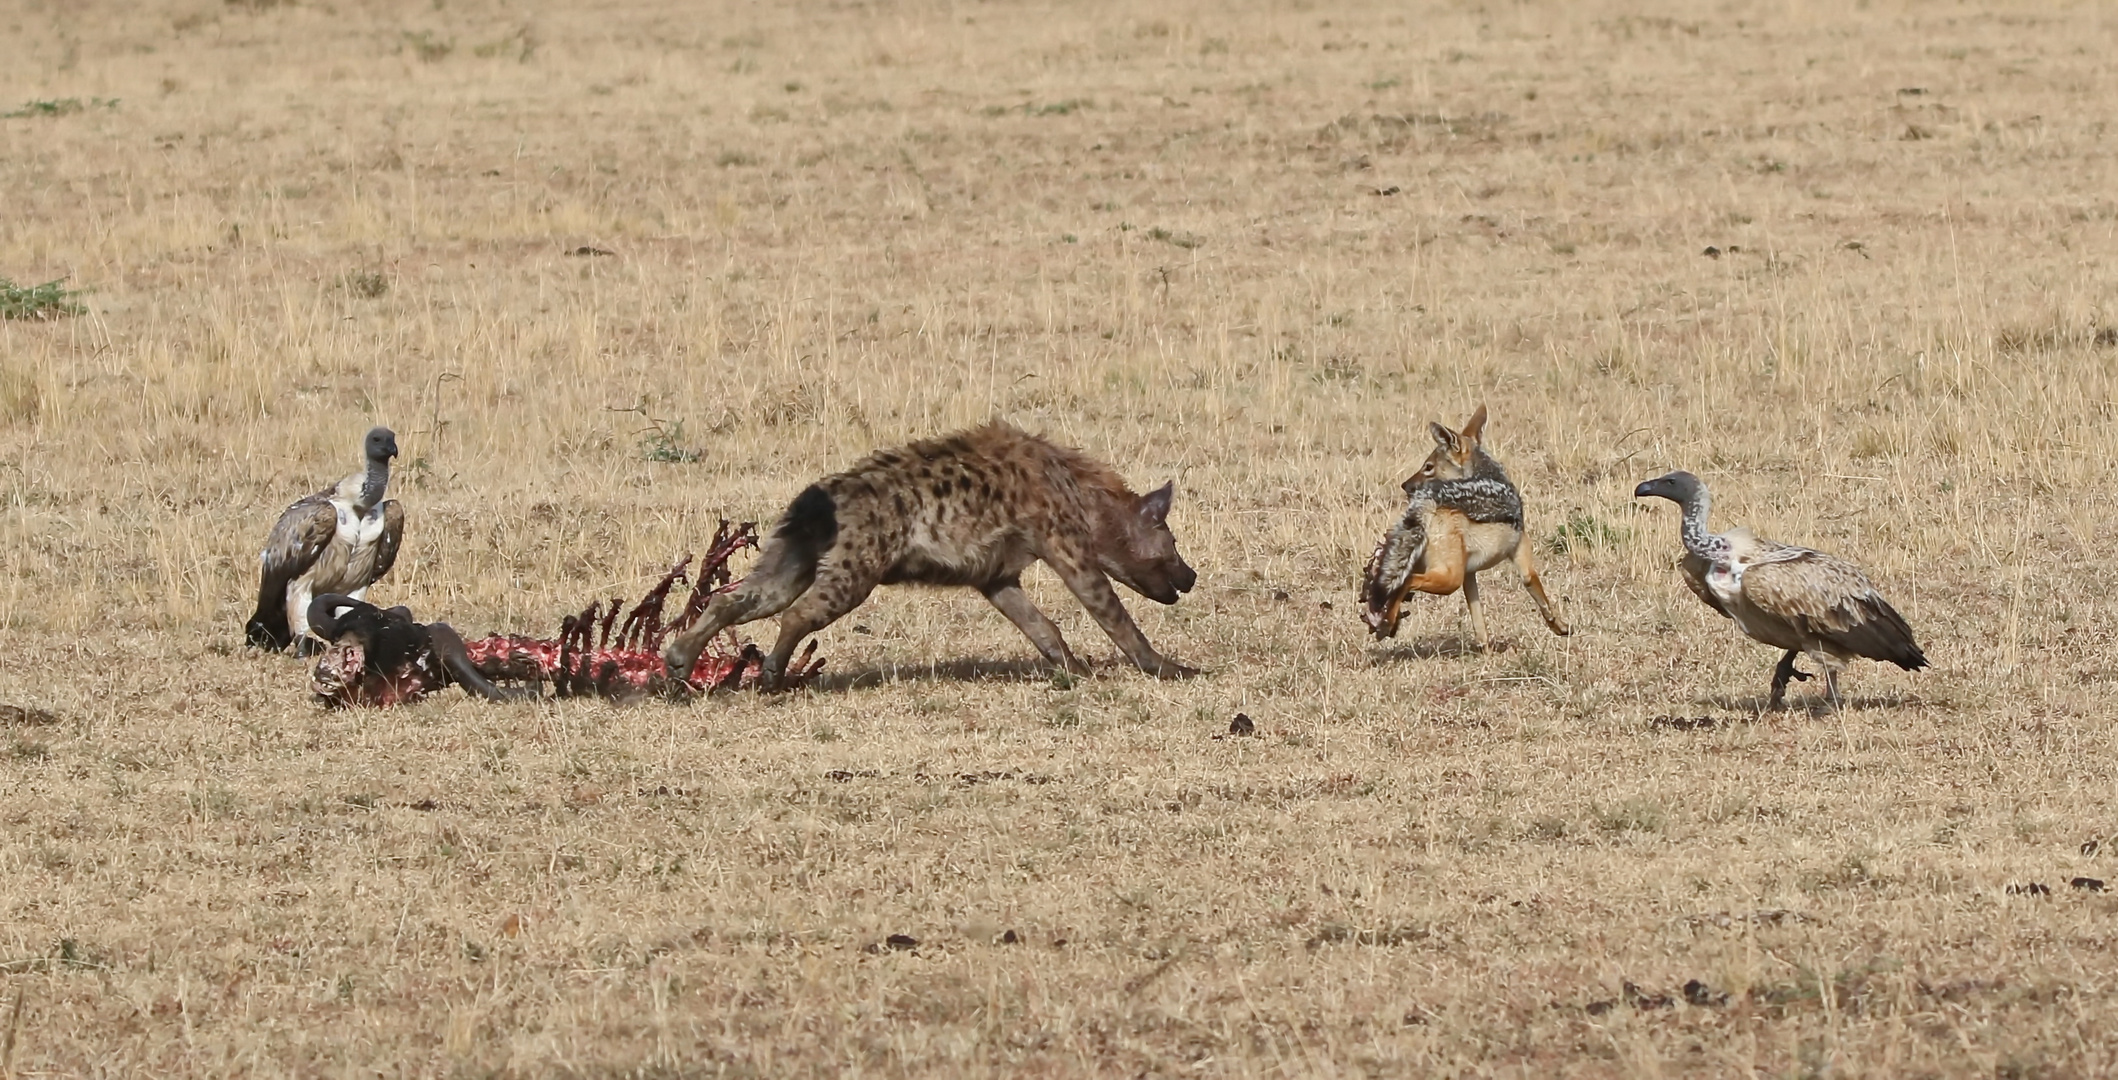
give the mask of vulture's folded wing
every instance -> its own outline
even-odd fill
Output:
[[[400,548],[405,516],[401,504],[395,500],[388,500],[379,507],[384,517],[384,526],[376,542],[377,548],[373,563],[373,571],[368,584],[387,575],[393,566]]]
[[[245,629],[252,644],[274,649],[283,648],[292,640],[284,605],[287,585],[311,568],[337,533],[337,511],[326,493],[317,493],[295,503],[284,512],[269,535],[260,557],[261,570],[257,608]]]
[[[1844,652],[1896,664],[1909,671],[1928,664],[1904,618],[1893,608],[1857,566],[1842,559],[1804,548],[1783,548],[1747,569],[1742,578],[1744,600],[1760,611],[1788,622],[1807,636],[1819,638]]]

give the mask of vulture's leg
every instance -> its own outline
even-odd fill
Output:
[[[1798,650],[1787,650],[1775,669],[1769,708],[1776,710],[1782,707],[1785,691],[1790,681],[1806,681],[1811,678],[1810,674],[1799,671],[1795,666],[1796,661],[1800,654]]]
[[[1462,592],[1466,602],[1469,620],[1473,635],[1481,651],[1489,650],[1490,642],[1482,612],[1478,582],[1474,572],[1465,572],[1462,583]]]
[[[471,661],[462,637],[447,624],[437,622],[427,625],[431,647],[442,660],[453,679],[469,693],[493,701],[536,700],[541,695],[535,687],[501,688],[485,678]]]
[[[1560,636],[1570,636],[1570,628],[1546,593],[1532,557],[1532,543],[1526,540],[1517,549],[1514,557],[1526,587],[1537,606],[1541,616],[1551,631]]]
[[[1826,698],[1832,711],[1837,711],[1842,705],[1838,685],[1839,676],[1846,666],[1843,658],[1824,651],[1810,652],[1810,658],[1815,665],[1821,668],[1826,684]]]

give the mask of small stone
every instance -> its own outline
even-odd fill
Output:
[[[1228,733],[1233,736],[1244,737],[1255,736],[1255,724],[1246,714],[1239,712],[1234,717],[1229,726]]]

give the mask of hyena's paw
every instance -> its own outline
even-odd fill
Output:
[[[1151,673],[1157,678],[1164,680],[1171,680],[1190,679],[1201,674],[1200,670],[1165,658],[1161,662],[1158,668]]]

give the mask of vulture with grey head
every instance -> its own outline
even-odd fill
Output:
[[[403,508],[394,500],[384,501],[392,459],[399,454],[393,431],[377,426],[365,435],[365,470],[342,479],[334,486],[300,499],[285,510],[272,530],[261,553],[261,576],[256,610],[245,625],[248,643],[273,652],[299,642],[304,653],[317,646],[309,625],[312,598],[335,593],[360,600],[368,586],[389,572],[399,551],[404,522]]]
[[[1690,590],[1755,640],[1785,650],[1772,679],[1770,707],[1780,708],[1789,680],[1806,680],[1812,676],[1795,668],[1796,657],[1806,653],[1825,670],[1828,701],[1838,707],[1838,673],[1856,656],[1892,663],[1909,672],[1929,665],[1907,622],[1854,563],[1811,549],[1778,543],[1739,528],[1715,535],[1706,527],[1712,499],[1705,484],[1690,472],[1678,471],[1638,484],[1634,497],[1658,497],[1677,502],[1682,509],[1681,538],[1685,552],[1678,565]]]

